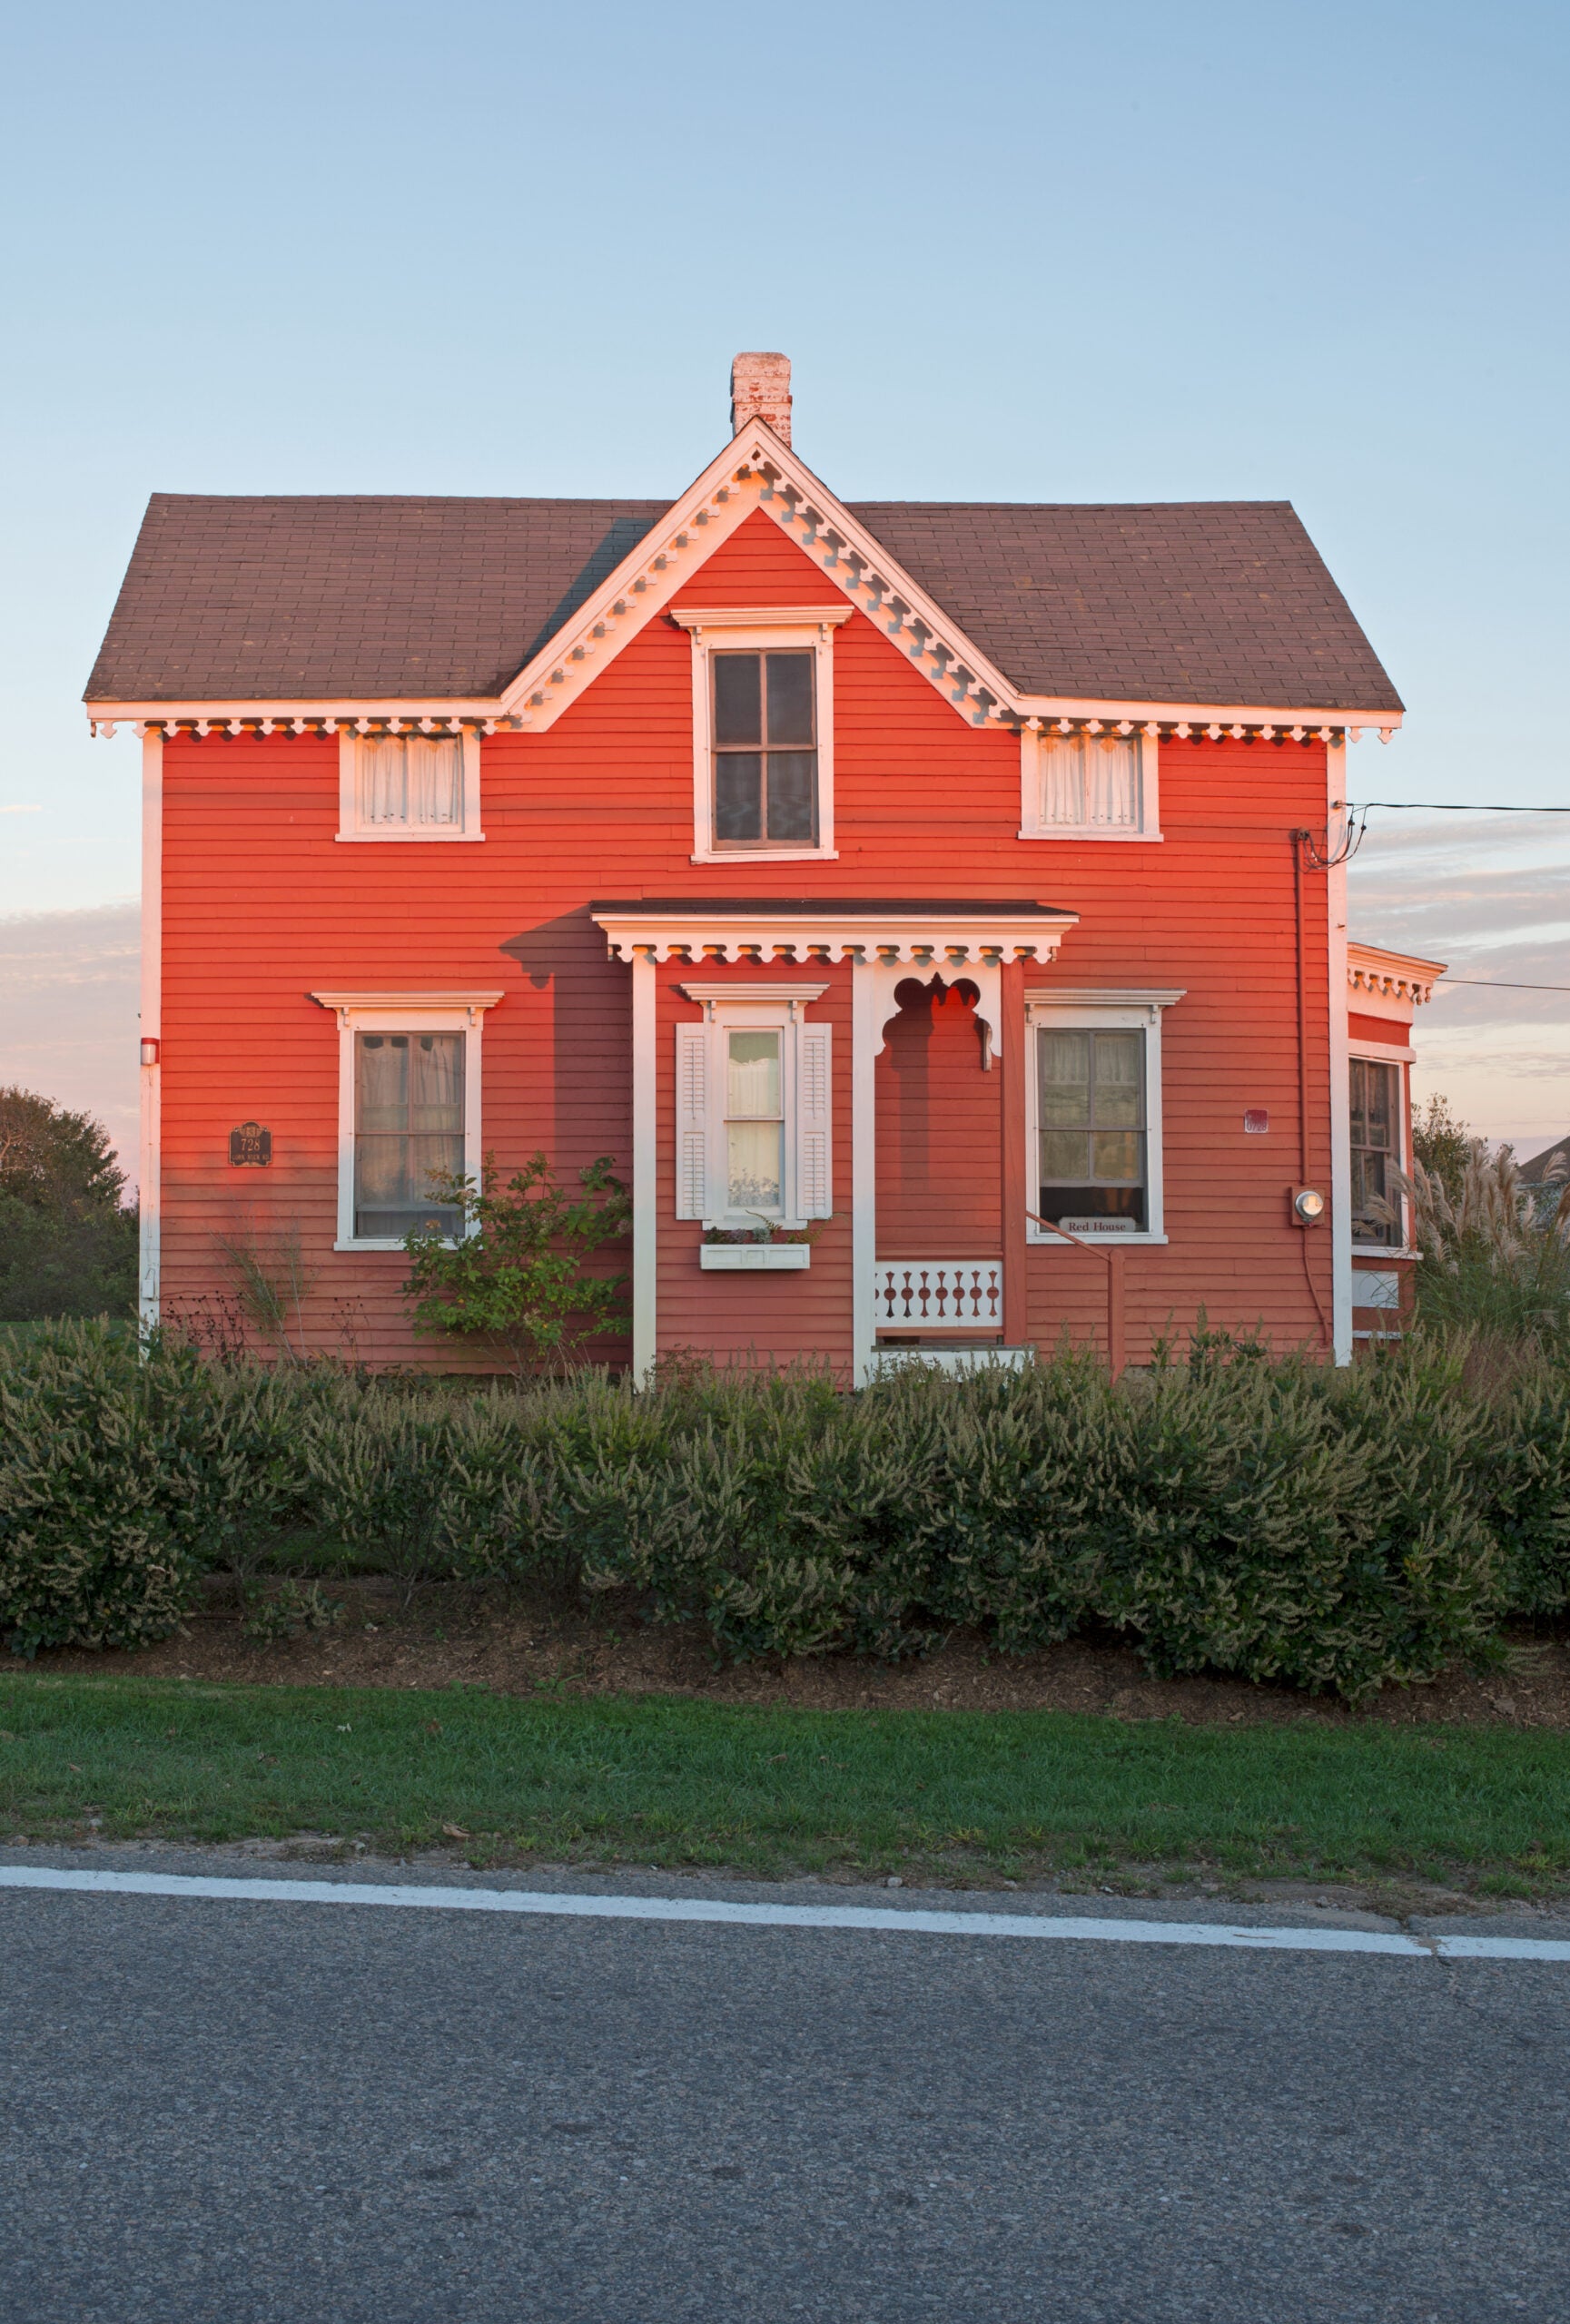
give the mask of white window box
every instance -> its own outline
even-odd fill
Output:
[[[706,1271],[801,1271],[810,1266],[811,1245],[800,1244],[700,1245],[700,1267]]]

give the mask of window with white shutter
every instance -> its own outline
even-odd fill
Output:
[[[676,1028],[676,1216],[716,1226],[795,1227],[833,1214],[831,1028],[804,1020],[800,1000],[749,1000],[735,988],[724,989],[724,1000],[711,997],[713,989],[688,988],[689,997],[705,997],[705,1021]]]

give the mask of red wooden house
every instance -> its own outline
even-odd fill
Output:
[[[1400,701],[1289,504],[1101,506],[841,503],[792,450],[788,364],[747,355],[733,369],[733,436],[675,501],[157,496],[151,504],[86,697],[99,732],[133,721],[143,738],[143,1307],[222,1289],[220,1236],[240,1221],[298,1236],[313,1282],[306,1323],[326,1345],[349,1311],[373,1361],[452,1361],[410,1334],[400,1236],[430,1212],[428,1170],[547,1153],[563,1173],[608,1152],[633,1190],[628,1358],[640,1375],[663,1350],[822,1358],[859,1380],[889,1347],[1012,1351],[1102,1334],[1114,1250],[1131,1360],[1198,1315],[1349,1355],[1362,1256],[1386,1301],[1401,1257],[1366,1198],[1407,1137],[1403,1056],[1427,964],[1348,951],[1341,849],[1348,734],[1400,724]]]

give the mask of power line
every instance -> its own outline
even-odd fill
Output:
[[[1447,977],[1435,980],[1436,985],[1464,985],[1473,989],[1529,990],[1557,992],[1570,992],[1570,986],[1517,982],[1511,980],[1480,980]]]
[[[1528,814],[1570,813],[1570,805],[1537,806],[1475,803],[1355,802],[1348,801],[1339,803],[1364,812],[1370,808],[1402,811],[1445,812],[1515,812]]]

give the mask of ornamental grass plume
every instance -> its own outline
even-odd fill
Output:
[[[1485,1333],[1556,1339],[1570,1328],[1570,1187],[1566,1188],[1551,1217],[1540,1223],[1532,1190],[1522,1183],[1512,1148],[1506,1145],[1491,1156],[1486,1140],[1473,1138],[1461,1171],[1447,1187],[1444,1177],[1415,1161],[1413,1175],[1395,1174],[1411,1206],[1414,1239],[1424,1261],[1417,1276],[1418,1313],[1423,1322],[1471,1327]],[[1380,1206],[1393,1220],[1394,1207]]]

